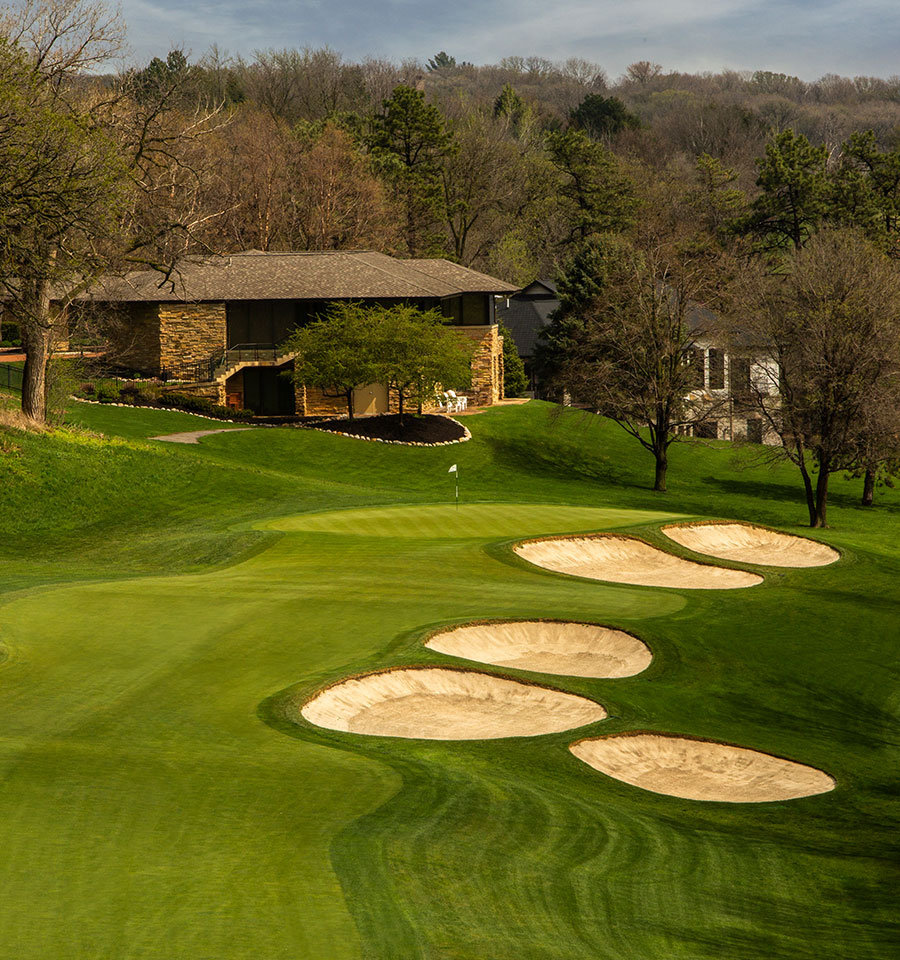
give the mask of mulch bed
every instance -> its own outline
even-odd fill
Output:
[[[462,439],[466,434],[464,427],[445,416],[404,414],[402,427],[397,414],[354,419],[352,422],[346,419],[321,421],[313,425],[317,429],[375,439],[413,443],[445,443]]]

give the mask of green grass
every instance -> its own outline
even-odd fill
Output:
[[[805,509],[793,470],[738,462],[727,445],[686,444],[673,452],[669,495],[651,493],[652,462],[623,435],[601,422],[531,404],[470,417],[471,443],[436,449],[395,447],[290,428],[219,434],[189,448],[150,441],[157,434],[211,426],[186,414],[78,405],[71,420],[92,432],[9,436],[18,449],[0,461],[0,647],[4,729],[0,744],[1,960],[125,958],[464,960],[704,960],[774,958],[885,960],[896,952],[898,710],[897,617],[900,606],[900,496],[889,491],[872,511],[856,506],[859,483],[835,478],[831,530],[815,532],[844,554],[832,568],[768,572],[762,586],[736,591],[680,591],[600,584],[538,571],[511,553],[516,538],[586,530],[626,530],[662,544],[659,525],[680,516],[733,517],[800,532]],[[439,743],[338,734],[286,719],[295,700],[344,675],[393,665],[457,663],[421,646],[436,625],[495,617],[554,617],[607,623],[634,632],[652,647],[655,662],[640,676],[615,681],[538,676],[545,683],[598,699],[611,719],[574,733],[513,740]],[[783,804],[697,803],[654,795],[601,776],[570,756],[566,746],[581,735],[647,728],[725,740],[822,767],[839,781],[834,793]],[[453,463],[459,463],[462,504],[452,505]]]

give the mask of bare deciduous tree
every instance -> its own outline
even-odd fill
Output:
[[[829,476],[834,472],[876,458],[877,450],[885,451],[885,420],[896,423],[900,415],[900,282],[895,267],[879,250],[854,231],[826,229],[810,240],[806,247],[793,252],[777,275],[767,274],[762,267],[749,268],[738,284],[732,314],[732,334],[752,346],[757,355],[769,358],[768,383],[756,385],[754,402],[766,421],[782,440],[784,454],[798,467],[803,481],[811,527],[826,527]]]
[[[119,37],[112,32],[115,19],[105,20],[102,9],[61,0],[44,5],[28,4],[16,13],[5,13],[5,28],[11,37],[29,43],[27,49],[5,38],[0,41],[0,100],[3,104],[0,126],[0,220],[0,279],[7,303],[20,328],[26,357],[23,375],[22,410],[28,416],[43,423],[47,412],[47,372],[61,311],[80,286],[98,274],[104,264],[103,247],[121,213],[125,190],[124,166],[116,144],[71,93],[69,72],[96,63],[108,50],[117,48]]]
[[[328,123],[319,135],[294,150],[289,167],[289,225],[291,246],[311,250],[344,249],[372,247],[381,250],[392,249],[398,241],[397,216],[390,206],[383,186],[373,174],[365,157],[359,152],[345,132]]]
[[[553,322],[548,339],[559,351],[554,384],[574,401],[614,421],[653,455],[655,462],[654,490],[666,491],[669,446],[685,434],[685,428],[712,418],[727,401],[704,393],[694,362],[695,344],[705,336],[696,313],[708,287],[707,270],[693,256],[656,243],[640,251],[622,238],[608,237],[591,239],[559,282],[564,314]]]
[[[30,51],[35,69],[43,76],[57,81],[87,72],[114,59],[124,52],[125,44],[125,28],[119,13],[101,2],[86,2],[82,0],[25,0],[20,5],[0,8],[0,34],[11,44]]]

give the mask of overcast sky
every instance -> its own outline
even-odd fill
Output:
[[[557,61],[576,55],[599,63],[614,80],[629,63],[639,60],[657,61],[667,70],[765,69],[792,74],[811,81],[825,74],[888,76],[900,74],[900,2],[896,0],[630,0],[626,5],[610,0],[505,0],[198,0],[121,0],[133,61],[139,64],[178,46],[198,57],[214,44],[231,54],[250,56],[257,49],[330,45],[351,60],[367,56],[426,59],[441,50],[477,64],[495,63],[506,55],[538,55]]]

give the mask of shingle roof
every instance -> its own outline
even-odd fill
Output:
[[[556,298],[558,293],[556,281],[550,279],[535,279],[521,291],[521,295],[549,298]]]
[[[513,298],[508,301],[508,305],[498,304],[496,310],[497,321],[506,325],[513,337],[519,356],[526,359],[532,357],[541,331],[550,323],[550,314],[560,305],[557,299],[539,299],[523,300]]]
[[[141,271],[102,282],[89,293],[92,299],[104,301],[191,302],[266,300],[404,298],[445,298],[467,293],[512,293],[519,289],[498,279],[441,259],[402,260],[372,251],[338,251],[290,253],[247,251],[239,254],[183,261],[167,281],[156,271]]]

